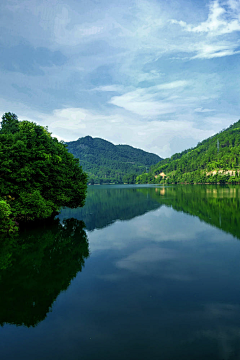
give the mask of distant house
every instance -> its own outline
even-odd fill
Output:
[[[155,175],[155,179],[156,178],[160,176],[164,179],[166,176],[167,175],[163,172],[162,171],[159,175]]]

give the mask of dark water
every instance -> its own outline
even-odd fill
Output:
[[[187,360],[210,359],[240,359],[240,187],[200,186],[157,187],[137,186],[94,186],[89,188],[86,206],[81,209],[64,209],[54,223],[24,232],[17,238],[0,240],[0,359],[59,359],[80,360],[145,359]]]

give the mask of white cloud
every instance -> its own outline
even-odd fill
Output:
[[[220,57],[228,56],[240,53],[240,51],[236,49],[240,48],[239,47],[239,44],[235,44],[230,42],[220,42],[216,44],[199,43],[196,47],[196,50],[197,54],[191,58],[194,59],[198,58],[202,59],[208,59]]]
[[[124,114],[113,113],[106,115],[80,108],[67,108],[65,109],[58,109],[49,115],[41,115],[43,120],[38,122],[49,125],[49,129],[56,136],[63,138],[67,141],[75,140],[80,137],[90,135],[94,137],[100,137],[117,144],[129,144],[135,147],[151,152],[156,153],[163,157],[167,157],[173,153],[172,145],[176,146],[179,140],[179,145],[183,147],[182,140],[191,138],[194,144],[213,134],[213,130],[203,130],[196,128],[193,121],[180,119],[161,121],[153,120],[149,122],[143,121],[137,117]]]
[[[160,85],[158,85],[155,87],[159,90],[168,90],[180,88],[184,87],[188,85],[189,85],[189,81],[181,80],[179,81],[175,81],[168,83],[164,83]]]
[[[96,91],[111,92],[124,92],[124,90],[125,90],[123,86],[119,85],[107,85],[103,86],[100,86],[93,89],[92,90],[92,91]]]
[[[233,11],[237,13],[235,14],[239,14],[240,12],[240,1],[238,0],[228,0],[228,4]]]
[[[178,94],[177,89],[181,89],[190,83],[186,81],[173,81],[175,82],[165,83],[151,87],[145,88],[141,88],[131,91],[119,96],[115,96],[111,98],[110,103],[119,107],[121,107],[131,112],[144,117],[153,117],[164,114],[170,114],[175,112],[180,105],[174,100],[174,95]],[[169,92],[161,92],[161,90],[169,90]]]
[[[240,31],[240,1],[230,0],[221,4],[218,0],[210,1],[209,8],[209,12],[207,20],[197,25],[193,25],[186,22],[187,21],[173,19],[170,21],[172,25],[177,24],[186,32],[190,34],[180,46],[183,52],[192,53],[197,53],[189,58],[193,59],[209,59],[234,55],[239,53],[239,43],[238,39],[232,37],[231,34]]]
[[[115,106],[121,107],[131,112],[144,117],[152,117],[163,114],[167,114],[174,113],[177,109],[169,102],[153,100],[157,96],[153,94],[147,94],[140,90],[135,90],[137,91],[130,92],[123,95],[114,97],[110,100],[110,104],[117,105]]]
[[[239,2],[235,1],[229,1],[227,9],[220,5],[218,0],[215,0],[210,3],[208,19],[204,22],[203,22],[196,26],[190,25],[183,21],[172,20],[171,22],[174,24],[178,24],[183,27],[186,31],[198,33],[207,33],[212,36],[216,36],[231,33],[236,31],[240,31],[240,12],[236,14],[235,10],[239,10]]]

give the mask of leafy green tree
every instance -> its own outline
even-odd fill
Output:
[[[83,172],[78,159],[68,152],[65,144],[52,137],[47,129],[32,122],[26,121],[18,121],[16,114],[7,113],[2,116],[0,135],[0,197],[6,201],[11,206],[12,214],[16,219],[23,220],[31,220],[45,218],[49,217],[63,206],[67,206],[73,208],[84,205],[87,187],[87,175]]]
[[[10,218],[10,216],[12,212],[9,204],[5,201],[0,199],[0,235],[2,234],[11,233],[15,232],[17,230],[17,226],[16,226],[14,221]]]
[[[14,133],[18,131],[19,130],[18,125],[18,119],[16,114],[8,112],[9,113],[5,113],[2,117],[1,128],[1,133]]]

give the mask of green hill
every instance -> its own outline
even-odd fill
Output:
[[[76,141],[67,142],[68,150],[76,157],[80,159],[80,163],[84,171],[88,173],[90,183],[96,183],[135,183],[136,176],[143,173],[146,169],[162,160],[159,156],[127,145],[115,145],[107,141],[100,138],[93,138],[87,135],[86,137],[80,138]]]
[[[170,184],[185,183],[236,183],[240,182],[240,120],[227,129],[201,142],[195,147],[173,155],[171,158],[168,158],[151,167],[150,172],[137,177],[136,182],[139,183],[166,183]]]

